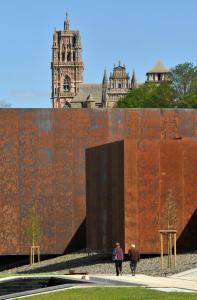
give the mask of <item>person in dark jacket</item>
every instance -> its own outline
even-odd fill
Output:
[[[137,261],[138,262],[140,258],[140,254],[138,250],[136,249],[135,244],[131,244],[131,245],[128,251],[128,257],[130,261],[130,265],[132,276],[135,276],[136,269],[137,265]]]
[[[124,256],[122,248],[120,247],[120,243],[117,242],[115,245],[115,248],[113,250],[113,257],[112,257],[115,263],[116,272],[116,276],[122,275],[122,262],[124,258]]]

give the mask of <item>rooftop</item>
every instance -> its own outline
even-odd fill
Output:
[[[160,63],[162,62],[158,60],[149,72],[146,73],[167,73],[170,71],[162,64],[164,63]]]

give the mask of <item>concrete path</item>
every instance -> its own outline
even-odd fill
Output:
[[[197,269],[194,269],[189,271],[174,275],[170,277],[156,277],[139,274],[135,275],[137,276],[127,275],[118,276],[112,275],[90,275],[90,279],[98,279],[102,280],[107,283],[112,284],[117,284],[119,281],[122,285],[123,282],[127,284],[129,283],[132,285],[141,285],[150,288],[157,288],[155,289],[166,288],[171,290],[176,289],[185,290],[189,290],[195,292],[197,292]]]
[[[192,280],[197,282],[197,268],[195,268],[190,270],[189,270],[170,276],[172,278],[176,278],[188,280]]]

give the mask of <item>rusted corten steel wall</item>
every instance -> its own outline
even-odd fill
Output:
[[[126,251],[130,242],[135,242],[140,248],[142,252],[159,252],[158,230],[165,224],[163,215],[165,211],[165,204],[169,190],[172,190],[175,207],[179,240],[184,243],[183,233],[188,238],[187,229],[192,232],[196,217],[197,195],[195,180],[197,173],[197,114],[196,110],[123,109],[97,110],[75,109],[71,110],[57,109],[0,109],[0,217],[0,254],[26,254],[29,250],[25,234],[28,212],[34,205],[41,219],[44,233],[41,245],[42,253],[51,254],[63,253],[67,248],[76,245],[76,239],[82,237],[80,246],[84,246],[85,241],[80,229],[86,217],[86,150],[118,141],[124,141],[124,211],[123,246]],[[91,234],[95,236],[102,233],[95,230]],[[98,209],[91,212],[95,215],[99,213]],[[91,248],[91,243],[86,246]],[[113,241],[109,241],[110,247]]]
[[[87,244],[89,248],[107,249],[110,251],[114,242],[118,240],[122,242],[123,246],[126,252],[130,243],[135,243],[140,248],[141,252],[148,253],[156,253],[160,251],[159,236],[158,231],[161,229],[168,229],[168,221],[171,229],[178,229],[178,251],[197,249],[196,226],[196,212],[197,202],[195,178],[197,171],[196,146],[197,148],[196,131],[196,119],[197,115],[195,110],[149,110],[116,110],[116,115],[112,117],[117,125],[116,131],[123,133],[122,138],[124,142],[124,224],[122,232],[117,232],[116,237],[110,238],[109,229],[111,225],[111,220],[106,224],[106,228],[103,227],[105,223],[95,224],[95,219],[91,207],[95,205],[97,214],[102,218],[103,211],[106,210],[110,213],[109,203],[111,203],[111,198],[105,193],[96,192],[102,190],[102,186],[99,180],[99,176],[101,169],[101,164],[100,160],[96,158],[99,148],[90,148],[94,154],[88,164],[87,181],[87,218],[88,222],[87,231]],[[114,218],[114,224],[121,224],[119,215],[111,214],[111,218]],[[103,159],[108,160],[107,152]],[[97,184],[97,190],[95,186],[95,181]],[[107,146],[112,147],[113,143]],[[103,203],[106,203],[104,210]],[[111,111],[112,116],[115,111]],[[103,238],[104,242],[99,241]]]

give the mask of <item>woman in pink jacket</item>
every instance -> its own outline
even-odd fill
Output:
[[[115,248],[113,250],[113,257],[112,257],[115,263],[116,272],[116,276],[122,275],[122,262],[124,258],[124,256],[122,248],[120,247],[120,243],[117,242],[115,245]]]

